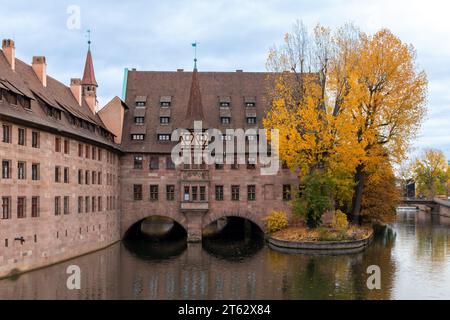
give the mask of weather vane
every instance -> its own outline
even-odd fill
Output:
[[[193,44],[192,42],[192,46],[194,49],[194,69],[197,69],[197,47],[198,43],[196,40]]]
[[[88,39],[88,45],[90,49],[91,41],[91,31],[89,28],[87,31],[87,35],[86,35]]]

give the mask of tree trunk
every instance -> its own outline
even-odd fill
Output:
[[[355,222],[359,224],[361,223],[361,209],[363,193],[365,176],[363,171],[365,166],[361,165],[360,164],[357,168],[355,176],[355,181],[356,183],[355,190],[353,198],[352,207],[352,212],[351,217],[353,222]]]

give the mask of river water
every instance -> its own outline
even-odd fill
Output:
[[[336,256],[304,255],[288,255],[272,251],[260,240],[226,241],[210,240],[201,245],[186,245],[184,241],[161,244],[144,242],[120,243],[104,250],[57,265],[25,274],[15,279],[0,280],[0,299],[298,299],[450,299],[450,219],[423,212],[407,211],[398,213],[398,219],[392,226],[379,231],[373,244],[364,252],[359,254]],[[78,265],[81,270],[81,290],[68,290],[66,285],[67,277],[66,270],[69,265]],[[368,276],[366,270],[371,264],[381,267],[381,290],[369,290],[366,284]]]

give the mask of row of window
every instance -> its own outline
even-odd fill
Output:
[[[84,145],[80,143],[78,145],[78,156],[83,157],[94,160],[102,161],[103,155],[103,150],[94,146]],[[64,139],[64,141],[61,137],[55,136],[55,152],[59,153],[62,152],[65,154],[70,154],[70,139]],[[2,127],[2,143],[12,143],[13,140],[12,127],[11,125],[3,124]],[[17,130],[17,144],[21,146],[27,146],[28,141],[27,138],[27,129],[18,127]],[[40,148],[40,132],[32,130],[31,135],[31,148]],[[107,151],[107,163],[116,164],[117,159],[114,155]]]
[[[196,202],[198,201],[203,202],[207,201],[207,191],[206,186],[185,186],[183,192],[183,202]],[[140,183],[133,186],[133,197],[135,201],[139,201],[143,200],[143,187]],[[241,187],[238,185],[231,185],[231,201],[240,201],[241,195]],[[159,185],[150,185],[149,200],[152,201],[159,201]],[[175,201],[175,185],[166,185],[166,201]],[[224,201],[224,185],[215,185],[215,201]],[[256,201],[256,185],[247,185],[247,201]],[[289,201],[292,199],[291,192],[291,185],[283,185],[283,201]]]
[[[227,101],[223,101],[219,100],[218,105],[222,108],[230,108],[231,106],[231,102]],[[160,101],[160,107],[165,108],[171,107],[172,104],[171,101]],[[141,108],[146,107],[147,104],[146,101],[136,101],[136,107]],[[256,103],[254,102],[245,102],[244,105],[248,108],[252,108],[256,107]]]
[[[150,156],[149,165],[149,170],[160,170],[159,158],[158,156]],[[144,157],[143,155],[134,155],[134,169],[140,170],[143,169]],[[165,156],[165,166],[166,170],[173,170],[177,168],[172,160],[171,156]],[[195,169],[206,169],[206,164],[184,164],[184,170]],[[256,169],[256,160],[249,157],[247,157],[246,162],[246,166],[248,170]],[[235,156],[234,164],[231,165],[231,169],[236,170],[240,168],[237,160],[237,156]],[[226,164],[215,164],[215,170],[223,170]],[[282,167],[285,169],[287,167]]]
[[[78,213],[101,212],[104,210],[103,205],[103,197],[99,196],[88,196],[84,197],[80,196],[78,199]],[[68,196],[61,197],[57,195],[54,199],[54,215],[58,216],[63,214],[66,215],[70,214],[70,197]],[[12,197],[5,197],[4,195],[1,199],[1,217],[4,221],[12,218]],[[27,217],[28,210],[27,207],[27,197],[19,196],[16,202],[16,213],[18,219],[23,219]],[[40,197],[34,195],[31,199],[31,218],[37,218],[40,216]],[[106,211],[116,210],[117,201],[116,197],[112,196],[106,196]]]
[[[134,120],[135,125],[143,125],[145,122],[145,117],[135,117]],[[160,124],[162,125],[166,125],[170,123],[171,119],[170,117],[164,116],[165,117],[160,117]],[[220,121],[222,125],[227,125],[231,123],[231,117],[220,117]],[[246,117],[246,123],[252,125],[257,123],[257,118],[255,117]]]
[[[102,185],[102,172],[91,171],[86,170],[83,175],[83,170],[80,169],[78,172],[78,183],[87,185],[91,184],[95,184]],[[55,166],[54,177],[54,181],[57,183],[70,183],[70,171],[69,167],[65,167]],[[1,175],[3,179],[12,179],[12,162],[9,160],[2,160],[2,173]],[[17,180],[27,180],[27,163],[23,161],[17,161]],[[32,163],[31,168],[31,178],[34,182],[40,180],[40,163]],[[107,173],[107,185],[112,185],[117,183],[117,176],[112,174]]]
[[[2,174],[1,172],[2,179],[11,179],[12,177],[12,161],[10,160],[2,160]],[[23,180],[27,179],[27,166],[26,162],[22,161],[18,161],[17,164],[17,176],[18,180]],[[40,164],[38,163],[32,163],[31,170],[31,179],[34,181],[40,180]]]

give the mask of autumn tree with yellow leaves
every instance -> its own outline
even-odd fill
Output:
[[[444,153],[440,150],[428,149],[423,152],[423,154],[415,160],[412,167],[413,171],[413,176],[416,183],[417,192],[426,196],[427,198],[432,199],[438,195],[448,195],[448,184],[450,176],[450,170]]]
[[[293,170],[298,170],[301,178],[319,172],[332,178],[336,187],[333,197],[337,206],[345,202],[350,203],[349,214],[356,219],[360,217],[363,194],[369,174],[368,170],[387,161],[402,161],[411,140],[415,135],[422,121],[425,111],[427,80],[425,73],[417,70],[414,47],[405,44],[388,30],[384,29],[370,36],[351,25],[346,25],[333,32],[327,28],[318,25],[311,34],[302,23],[297,23],[292,33],[285,34],[283,45],[270,51],[267,66],[272,73],[274,86],[271,92],[272,106],[264,120],[265,127],[280,129],[280,157]]]

